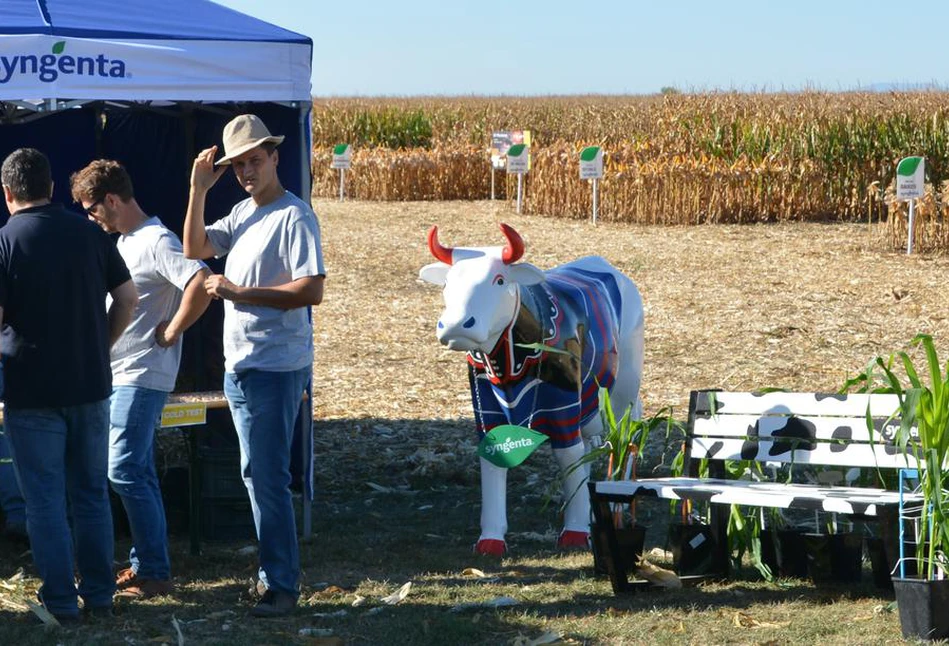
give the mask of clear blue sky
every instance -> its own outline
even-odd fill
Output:
[[[698,91],[721,89],[781,91],[814,88],[836,91],[878,84],[949,84],[949,1],[937,0],[914,2],[838,0],[643,1],[639,0],[402,0],[215,0],[221,4],[307,36],[314,41],[312,93],[316,96],[617,94],[655,93],[665,86]]]

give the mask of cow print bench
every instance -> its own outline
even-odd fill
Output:
[[[915,461],[902,453],[891,441],[900,423],[889,418],[899,406],[896,394],[831,394],[772,392],[767,393],[692,391],[686,433],[684,461],[687,477],[642,478],[633,480],[589,482],[591,500],[596,528],[605,532],[612,554],[619,553],[613,526],[611,503],[630,503],[639,496],[710,504],[711,530],[720,563],[728,563],[726,532],[730,504],[785,509],[798,509],[838,513],[860,518],[875,517],[885,508],[899,506],[900,492],[880,488],[728,479],[724,462],[743,460],[790,465],[795,471],[802,468],[883,469],[915,468]],[[631,589],[625,572],[608,564],[614,593]],[[707,460],[709,477],[698,477],[701,460]],[[875,430],[871,439],[866,420],[868,406]],[[904,500],[918,498],[904,492]]]

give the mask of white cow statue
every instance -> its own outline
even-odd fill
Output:
[[[632,403],[637,418],[641,411],[639,395],[643,361],[643,306],[636,284],[600,257],[590,256],[544,271],[528,263],[518,262],[524,251],[523,239],[511,226],[499,225],[508,243],[502,247],[445,247],[438,241],[437,226],[429,230],[428,247],[438,262],[422,267],[419,277],[426,282],[443,286],[445,308],[437,323],[437,339],[450,349],[467,353],[476,427],[482,437],[492,429],[508,423],[529,428],[548,436],[559,467],[564,471],[587,452],[590,439],[601,434],[602,424],[598,411],[598,387],[607,387],[614,410],[621,414]],[[481,535],[474,549],[480,554],[503,555],[506,550],[506,469],[480,458],[482,496]],[[563,489],[565,506],[564,525],[557,543],[562,547],[587,547],[589,539],[590,508],[587,488],[588,470],[576,469],[566,477]]]

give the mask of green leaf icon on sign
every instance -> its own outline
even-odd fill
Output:
[[[508,424],[495,427],[488,432],[482,439],[478,448],[479,455],[498,467],[509,468],[519,465],[544,442],[548,439],[546,435],[522,426]]]
[[[53,44],[52,51],[53,54],[62,54],[65,48],[65,41],[59,41]]]
[[[514,144],[508,149],[507,154],[510,157],[518,157],[523,153],[525,148],[525,144]]]
[[[901,160],[898,165],[897,170],[897,174],[901,176],[912,176],[916,171],[923,158],[918,156],[914,157],[908,157]]]
[[[581,161],[587,162],[591,162],[595,160],[598,153],[599,153],[600,147],[587,147],[582,150],[580,157]]]
[[[333,152],[334,155],[341,155],[345,154],[349,146],[348,144],[339,144],[334,147]]]

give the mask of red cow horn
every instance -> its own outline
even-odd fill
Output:
[[[500,223],[500,227],[504,235],[507,239],[508,243],[502,250],[502,259],[505,264],[512,264],[521,258],[524,252],[524,244],[523,240],[516,230],[504,223]]]
[[[428,234],[428,244],[431,254],[438,260],[446,264],[451,265],[452,261],[453,248],[442,246],[438,240],[437,226],[432,226]]]

